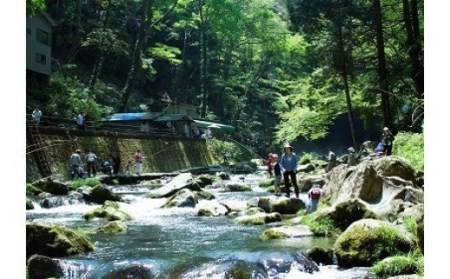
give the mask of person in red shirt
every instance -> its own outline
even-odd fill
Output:
[[[144,158],[140,152],[140,150],[137,150],[134,156],[136,170],[136,174],[139,175],[142,171],[142,163],[144,159]]]
[[[273,176],[273,154],[271,153],[269,153],[268,158],[266,161],[266,164],[268,168],[269,177],[272,178]]]

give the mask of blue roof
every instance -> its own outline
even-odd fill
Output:
[[[144,113],[118,113],[108,116],[103,119],[105,121],[128,121],[147,120],[151,119],[156,116],[158,116],[156,114],[152,114],[147,112],[142,112]]]

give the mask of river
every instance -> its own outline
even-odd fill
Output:
[[[270,225],[258,226],[243,226],[235,224],[233,218],[224,216],[218,217],[203,217],[197,216],[198,207],[210,201],[200,200],[196,208],[183,208],[163,209],[159,208],[166,199],[148,199],[143,196],[150,191],[148,187],[136,185],[109,186],[116,193],[120,194],[127,202],[120,203],[121,209],[133,216],[133,220],[127,223],[127,233],[110,236],[99,234],[88,234],[94,245],[94,252],[75,256],[60,258],[65,270],[65,278],[71,279],[80,278],[87,279],[102,278],[107,272],[132,266],[142,266],[151,269],[156,278],[225,278],[225,271],[231,266],[238,266],[248,271],[252,278],[339,278],[343,279],[373,277],[366,268],[355,268],[341,271],[334,265],[319,267],[319,271],[312,274],[304,272],[296,259],[297,253],[304,252],[314,246],[330,247],[335,239],[310,237],[263,241],[259,237]],[[26,215],[27,223],[34,222],[63,225],[88,231],[104,223],[103,219],[87,222],[82,218],[83,214],[100,206],[75,202],[67,200],[63,205],[47,209],[41,207],[35,202],[35,210],[28,210]],[[205,189],[214,194],[218,200],[226,204],[233,209],[243,209],[250,198],[271,195],[256,185],[264,177],[260,175],[253,174],[249,175],[232,175],[231,179],[237,181],[244,179],[246,183],[252,186],[253,192],[223,193],[213,186]]]

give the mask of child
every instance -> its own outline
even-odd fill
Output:
[[[127,176],[131,174],[132,160],[129,160],[127,164],[125,166],[125,173]]]
[[[278,155],[276,154],[272,154],[272,160],[273,160],[272,164],[274,172],[275,178],[275,183],[274,181],[275,187],[275,195],[277,196],[281,196],[281,189],[280,185],[281,179],[281,169],[278,160]]]

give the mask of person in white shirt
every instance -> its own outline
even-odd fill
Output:
[[[94,177],[96,176],[96,167],[95,162],[97,158],[97,157],[92,151],[88,151],[90,152],[86,155],[86,161],[88,176],[89,178],[91,175],[92,172]]]
[[[42,117],[42,113],[38,107],[35,107],[37,108],[33,111],[32,116],[33,121],[36,127],[39,126],[40,122],[40,118]]]

